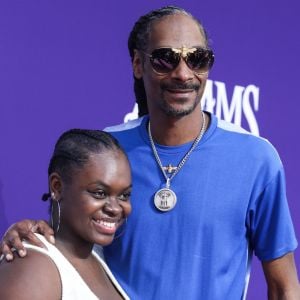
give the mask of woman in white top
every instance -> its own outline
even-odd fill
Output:
[[[73,129],[64,133],[57,142],[50,163],[48,171],[49,177],[49,192],[43,196],[43,200],[50,198],[51,223],[55,234],[55,247],[39,236],[46,246],[41,248],[24,243],[28,253],[27,258],[23,259],[15,255],[15,259],[11,262],[1,261],[0,266],[0,299],[12,300],[10,299],[26,300],[45,299],[50,300],[65,299],[69,300],[80,299],[128,299],[128,297],[116,281],[105,263],[93,250],[94,243],[103,246],[111,243],[126,218],[130,214],[131,208],[130,202],[131,182],[130,166],[126,155],[117,142],[110,134],[96,130],[89,130]]]

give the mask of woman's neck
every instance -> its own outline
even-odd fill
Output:
[[[91,256],[93,247],[94,244],[86,241],[77,236],[70,234],[65,234],[61,232],[58,232],[55,237],[56,241],[55,246],[69,259],[86,259]]]

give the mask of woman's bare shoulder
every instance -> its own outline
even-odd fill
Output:
[[[5,299],[9,300],[16,299],[20,300],[51,299],[61,299],[61,285],[59,273],[53,261],[45,254],[35,251],[31,249],[27,249],[28,254],[25,258],[21,258],[17,255],[15,255],[15,259],[11,262],[2,261],[0,264],[0,299]]]

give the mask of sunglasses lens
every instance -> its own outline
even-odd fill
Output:
[[[188,54],[185,60],[189,68],[197,73],[204,73],[208,71],[212,66],[214,61],[214,56],[212,51],[204,49],[198,48],[196,51],[188,53]]]
[[[170,72],[174,70],[177,66],[180,60],[180,55],[179,55],[172,51],[172,49],[166,48],[161,48],[153,51],[151,55],[150,61],[154,70],[159,73],[165,74]]]
[[[175,51],[171,48],[158,48],[160,49],[155,49],[152,53],[150,57],[150,61],[154,70],[158,73],[162,74],[166,74],[176,69],[181,59],[181,54]],[[214,60],[214,56],[212,51],[207,49],[199,48],[191,48],[192,51],[188,51],[183,58],[190,69],[197,73],[201,74],[202,73],[206,73],[212,67]]]

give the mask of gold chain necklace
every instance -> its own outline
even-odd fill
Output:
[[[171,176],[167,175],[160,159],[152,137],[150,125],[150,120],[148,126],[148,133],[151,146],[154,156],[166,180],[166,187],[160,189],[155,193],[154,198],[154,203],[157,209],[161,211],[169,211],[175,207],[177,201],[177,197],[174,191],[170,187],[171,181],[178,173],[185,163],[204,135],[206,124],[205,114],[202,111],[202,118],[203,120],[201,129],[199,134],[193,143],[189,150],[182,159]]]

